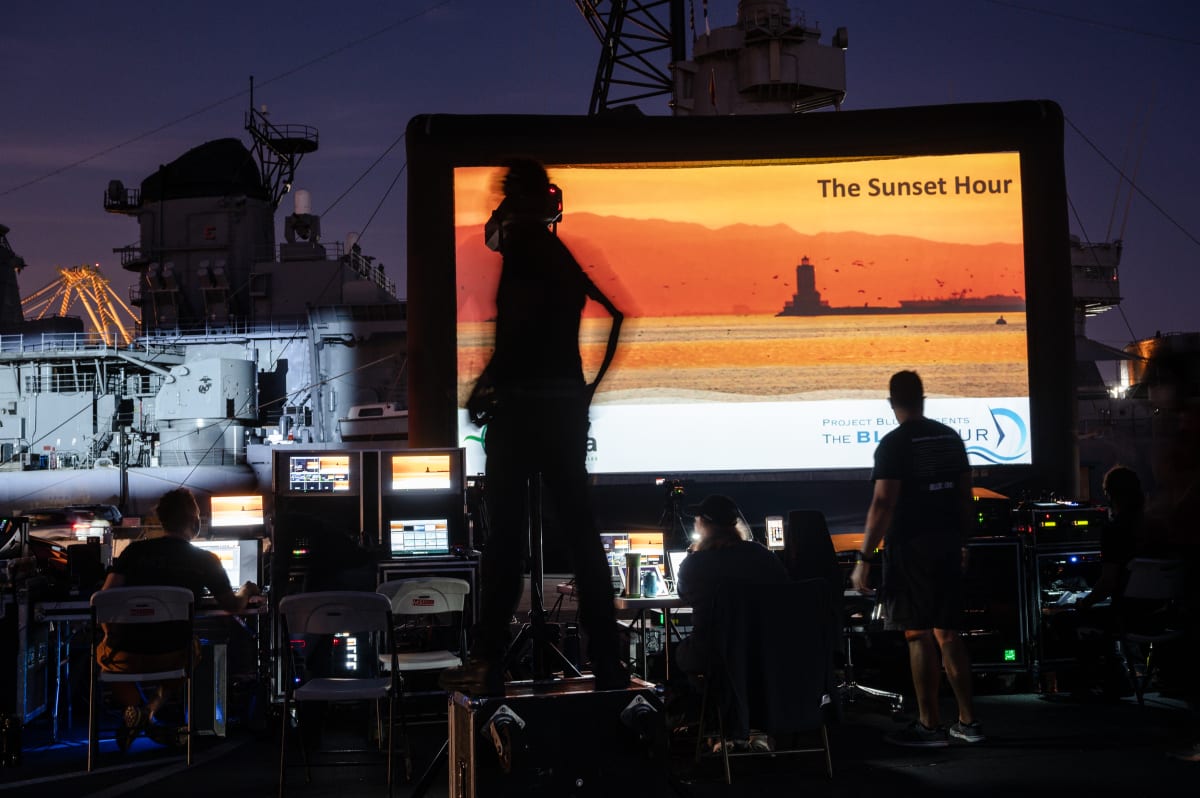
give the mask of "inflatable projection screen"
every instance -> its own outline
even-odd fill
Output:
[[[486,246],[483,226],[498,203],[505,159],[525,155],[542,161],[565,198],[557,233],[597,286],[625,313],[619,351],[592,404],[588,467],[594,475],[777,472],[846,472],[870,468],[876,442],[896,424],[886,399],[888,378],[897,370],[914,369],[926,382],[926,414],[959,430],[974,465],[1011,482],[1033,479],[1048,487],[1070,485],[1073,459],[1073,338],[1061,112],[1052,102],[1023,102],[786,116],[717,118],[420,116],[409,122],[408,289],[412,445],[465,447],[467,475],[483,472],[485,431],[471,424],[464,406],[472,384],[490,357],[501,256]],[[610,320],[599,305],[588,302],[579,338],[587,378],[602,358]]]

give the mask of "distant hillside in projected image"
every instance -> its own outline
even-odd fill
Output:
[[[561,237],[593,279],[627,316],[774,315],[796,291],[796,265],[807,255],[815,269],[816,287],[824,301],[833,307],[876,306],[898,307],[900,300],[938,299],[954,296],[981,297],[991,295],[1025,297],[1022,248],[1017,244],[992,243],[979,245],[941,242],[901,235],[873,235],[855,232],[801,233],[784,224],[765,226],[737,224],[715,229],[698,224],[570,213],[558,229]],[[501,257],[484,246],[481,227],[457,229],[457,287],[460,322],[485,321],[494,315],[494,297]]]

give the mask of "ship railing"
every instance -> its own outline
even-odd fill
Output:
[[[235,449],[223,447],[209,449],[197,450],[161,450],[158,456],[158,464],[163,467],[172,466],[209,466],[242,465],[247,462],[246,452]]]
[[[257,335],[291,335],[307,329],[306,319],[299,317],[291,318],[272,318],[261,321],[232,318],[219,322],[208,322],[155,328],[145,331],[141,339],[148,342],[159,343],[185,341],[190,338],[203,337],[215,338]]]
[[[144,249],[140,244],[136,243],[120,247],[113,247],[113,253],[119,255],[121,266],[128,269],[131,265],[142,265],[148,262],[154,255],[154,251]]]
[[[0,335],[0,353],[21,354],[53,353],[60,354],[78,353],[83,354],[102,354],[119,350],[128,351],[141,349],[142,345],[135,343],[128,345],[116,345],[105,341],[103,337],[93,332],[65,333],[19,333]],[[162,350],[155,349],[155,354]]]
[[[339,261],[361,277],[374,283],[395,298],[397,287],[395,281],[387,277],[384,265],[376,262],[373,256],[363,255],[357,246],[350,247],[348,251],[341,240],[323,241],[319,244],[324,248],[326,258]],[[276,254],[276,261],[283,261],[282,245],[277,245]]]
[[[106,211],[119,212],[140,208],[141,202],[140,189],[126,188],[118,182],[111,182],[104,193],[103,206]]]
[[[59,351],[71,352],[101,348],[108,346],[101,337],[93,333],[34,333],[28,334],[18,333],[9,335],[0,336],[0,350],[7,352],[30,352]]]
[[[343,258],[344,262],[360,276],[371,281],[392,296],[396,296],[396,287],[395,282],[386,276],[385,269],[383,263],[375,264],[373,257],[363,255],[353,246],[350,252]]]

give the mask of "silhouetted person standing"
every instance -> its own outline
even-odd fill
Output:
[[[443,687],[485,694],[503,693],[503,657],[510,640],[509,625],[522,591],[522,556],[527,536],[526,500],[529,480],[541,474],[573,562],[579,599],[579,618],[589,640],[588,652],[598,688],[623,687],[629,679],[619,652],[610,571],[594,522],[585,462],[590,401],[615,352],[622,315],[586,275],[570,252],[549,228],[559,215],[558,195],[541,164],[529,159],[510,161],[503,185],[504,199],[486,227],[488,245],[502,253],[503,265],[498,287],[494,354],[475,386],[467,406],[475,423],[486,426],[486,487],[490,527],[481,563],[480,617],[475,627],[469,662],[442,675]],[[585,382],[579,346],[580,317],[588,298],[599,302],[613,318],[603,362],[591,384]]]
[[[947,745],[949,736],[971,743],[985,739],[973,714],[971,670],[965,644],[959,634],[963,605],[963,554],[972,514],[971,472],[964,445],[955,429],[925,417],[922,379],[913,371],[900,371],[891,377],[888,396],[899,426],[882,438],[875,452],[873,498],[868,511],[863,549],[852,575],[852,586],[863,592],[869,591],[869,569],[880,541],[885,539],[882,591],[887,628],[902,630],[907,642],[919,716],[906,730],[887,736],[889,742],[908,746],[931,747]],[[938,697],[941,669],[938,662],[938,650],[958,705],[958,720],[947,730],[940,727]]]

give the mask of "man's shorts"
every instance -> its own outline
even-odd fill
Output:
[[[882,596],[886,629],[903,631],[932,629],[959,630],[962,626],[964,595],[961,552],[957,549],[926,551],[919,542],[905,542],[885,545]]]

